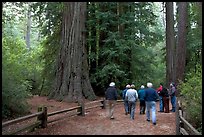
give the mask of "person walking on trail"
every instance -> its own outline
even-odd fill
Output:
[[[140,101],[140,114],[145,114],[146,105],[145,102],[144,98],[145,94],[145,92],[144,87],[145,89],[144,85],[141,85],[141,88],[138,92],[138,97]]]
[[[151,83],[147,83],[147,88],[145,90],[145,95],[144,97],[146,105],[146,113],[147,121],[150,122],[150,111],[151,109],[152,121],[153,125],[156,125],[156,102],[159,97],[159,96],[156,90],[152,88],[153,86],[153,84]]]
[[[108,85],[110,86],[106,89],[105,94],[105,99],[107,100],[108,108],[108,116],[110,119],[114,119],[114,118],[113,114],[115,105],[117,98],[117,89],[115,88],[115,84],[116,83],[112,82]]]
[[[128,101],[129,106],[130,110],[130,119],[134,120],[134,117],[136,105],[136,101],[138,97],[137,91],[135,89],[135,85],[132,84],[130,87],[131,88],[127,90],[126,94],[126,98]]]
[[[176,108],[176,97],[175,92],[176,94],[176,88],[174,83],[172,82],[170,85],[170,89],[169,93],[171,100],[172,109],[169,111],[174,112],[175,112]]]
[[[163,86],[163,84],[161,82],[159,88],[157,88],[157,92],[159,95],[159,104],[160,108],[159,106],[160,110],[157,112],[164,112],[164,106],[163,95],[162,97],[161,93]]]
[[[122,94],[122,98],[124,101],[124,103],[125,115],[129,114],[129,110],[128,99],[127,101],[125,96],[128,89],[130,89],[130,85],[128,85],[130,84],[126,85],[126,87],[123,91]]]
[[[169,95],[168,91],[166,87],[163,87],[161,92],[160,92],[163,98],[164,111],[165,113],[169,113]]]

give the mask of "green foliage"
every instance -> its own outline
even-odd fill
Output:
[[[28,96],[29,92],[31,88],[31,84],[26,80],[29,72],[26,67],[26,62],[25,64],[27,54],[27,50],[24,42],[18,38],[4,37],[2,40],[2,92],[2,117],[9,117],[23,114],[28,113],[29,108],[27,102],[26,104],[26,99]]]
[[[36,3],[32,4],[32,10],[34,14],[34,19],[35,17],[38,21],[38,26],[42,28],[41,33],[45,37],[50,35],[54,33],[55,29],[59,27],[61,23],[62,17],[63,3],[61,2],[34,2]]]
[[[188,74],[186,78],[186,82],[180,82],[182,83],[178,85],[178,88],[180,91],[184,102],[183,102],[185,109],[187,113],[189,122],[201,131],[202,131],[202,66],[198,65],[197,68],[198,68],[196,72],[192,69]]]
[[[47,96],[52,88],[53,81],[55,77],[56,66],[56,62],[59,48],[59,40],[61,35],[60,33],[60,29],[62,18],[63,3],[61,2],[35,2],[32,6],[32,10],[34,14],[33,16],[38,22],[38,24],[41,29],[41,33],[44,37],[40,45],[42,51],[38,54],[41,61],[41,67],[40,76],[41,76],[38,80],[39,86],[38,90],[38,94]]]
[[[59,41],[60,37],[59,31],[56,30],[53,34],[54,35],[49,36],[47,39],[42,42],[43,48],[43,49],[40,55],[42,59],[43,67],[41,75],[43,79],[43,81],[41,87],[40,95],[45,95],[45,96],[49,94],[51,89],[52,89],[53,81],[55,77],[56,66],[56,62],[59,49]]]
[[[27,103],[26,104],[26,99],[33,94],[39,94],[39,90],[41,86],[41,79],[42,63],[39,55],[41,54],[42,50],[42,46],[37,44],[41,43],[38,35],[39,29],[34,24],[38,24],[34,18],[32,18],[31,33],[31,48],[29,51],[26,47],[25,40],[26,27],[27,19],[28,5],[32,5],[34,3],[19,2],[13,3],[7,2],[3,4],[2,12],[3,10],[2,39],[2,76],[3,74],[2,81],[2,97],[3,101],[2,106],[2,117],[10,117],[23,114],[29,112],[29,107]]]
[[[193,2],[189,4],[189,11],[188,9],[189,15],[189,23],[187,39],[187,53],[186,66],[185,70],[187,73],[190,69],[194,68],[194,71],[196,71],[196,64],[201,64],[202,62],[202,27],[201,25],[202,21],[202,17],[200,13],[201,12],[196,2]]]
[[[163,35],[164,31],[155,14],[154,5],[152,2],[133,2],[121,3],[117,2],[105,3],[97,3],[98,7],[96,8],[94,3],[91,2],[88,6],[88,19],[87,24],[89,32],[89,36],[87,40],[88,46],[91,51],[89,54],[90,63],[91,67],[90,72],[92,85],[96,85],[97,91],[102,87],[103,91],[107,84],[111,81],[115,81],[118,88],[123,89],[127,83],[135,83],[136,87],[139,87],[149,81],[151,81],[158,84],[162,81],[164,81],[165,74],[165,65],[162,61],[162,53],[159,52],[161,48],[161,44],[157,45],[157,43],[163,40]],[[95,62],[97,61],[96,54],[96,43],[95,39],[96,27],[97,22],[99,25],[100,34],[99,57],[99,65],[95,67]],[[118,15],[118,11],[121,7],[122,11]],[[119,31],[118,27],[122,27],[123,29]],[[116,6],[120,6],[119,8]]]

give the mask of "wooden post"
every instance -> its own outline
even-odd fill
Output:
[[[81,107],[77,109],[77,112],[81,112],[77,115],[85,116],[85,106],[84,101],[80,101],[79,103],[78,101],[78,105]]]
[[[42,121],[42,128],[46,128],[47,126],[47,107],[44,106],[43,108]]]
[[[47,127],[47,107],[38,107],[38,112],[44,111],[43,112],[41,116],[40,114],[37,118],[37,120],[41,121],[41,124],[39,126],[43,128]]]
[[[40,128],[42,125],[42,115],[38,115],[40,116],[37,116],[37,121],[40,121],[41,122],[39,126]],[[38,112],[41,112],[42,111],[42,107],[38,107]]]
[[[175,111],[176,117],[176,135],[181,135],[180,128],[181,127],[183,127],[183,123],[181,122],[180,115],[181,106],[180,105],[180,101],[178,97],[176,102],[177,104],[176,103],[177,108],[176,106],[176,113]]]
[[[105,100],[104,98],[101,102],[103,106],[100,107],[103,109],[107,108],[105,106]]]

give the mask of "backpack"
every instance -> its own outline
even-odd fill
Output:
[[[162,96],[165,97],[169,97],[169,94],[167,88],[163,87],[161,93]]]
[[[128,89],[124,89],[126,90],[123,90],[122,95],[123,100],[125,100],[125,96]]]

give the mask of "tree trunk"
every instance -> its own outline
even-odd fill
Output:
[[[27,24],[26,37],[26,45],[29,50],[30,50],[30,39],[31,25],[31,14],[30,5],[28,2],[28,6],[27,17]]]
[[[183,81],[184,79],[185,68],[186,58],[186,48],[187,32],[187,14],[188,16],[187,7],[187,2],[178,2],[178,45],[176,49],[176,73],[176,83],[178,83],[180,79],[181,80]]]
[[[169,82],[175,81],[175,68],[174,63],[175,65],[174,61],[175,51],[175,41],[174,24],[174,17],[173,6],[173,2],[166,2],[166,86],[167,86],[171,83]]]
[[[96,16],[96,65],[96,69],[98,67],[99,55],[99,49],[100,35],[100,31],[99,26],[100,28],[99,24],[100,26],[99,22],[99,18],[98,17],[100,16]],[[95,10],[96,8],[95,13],[97,15],[98,14],[98,10],[99,10],[98,6],[98,2],[95,2]]]
[[[49,96],[49,98],[53,98],[57,100],[61,100],[69,102],[77,102],[81,101],[84,97],[90,100],[96,99],[95,94],[91,86],[89,79],[88,65],[86,52],[85,45],[85,30],[86,8],[86,2],[64,2],[64,8],[62,24],[61,48],[60,51],[57,65],[56,78],[54,84],[54,88],[53,92]]]
[[[124,24],[123,26],[119,20],[120,19],[122,14],[124,13],[123,8],[123,4],[124,6],[123,2],[117,2],[117,9],[118,23],[119,21],[118,26],[118,31],[120,35],[121,38],[123,38],[124,26]]]

